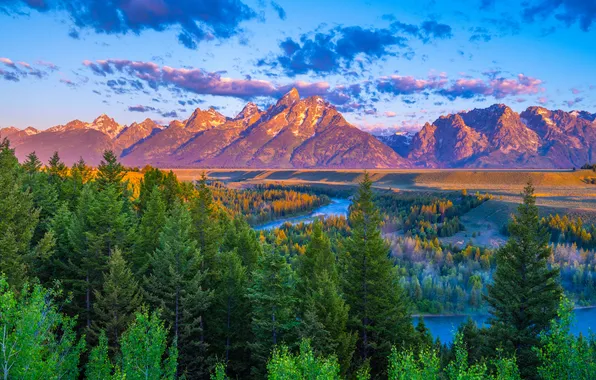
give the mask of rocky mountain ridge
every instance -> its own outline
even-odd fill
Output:
[[[585,111],[552,111],[542,107],[530,107],[519,114],[503,104],[442,116],[414,134],[400,132],[390,136],[374,136],[348,123],[337,109],[319,96],[301,98],[297,90],[293,89],[264,111],[250,102],[235,117],[226,117],[212,108],[205,110],[197,108],[187,120],[174,120],[166,126],[159,125],[150,119],[124,127],[105,114],[88,123],[77,120],[40,131],[30,127],[22,130],[12,127],[1,129],[0,136],[9,138],[20,160],[33,150],[45,162],[54,151],[59,152],[64,161],[70,164],[82,157],[92,165],[98,164],[104,149],[113,149],[127,166],[143,166],[147,164],[162,167],[291,168],[570,168],[596,161],[596,115]]]

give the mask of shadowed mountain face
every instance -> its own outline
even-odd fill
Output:
[[[539,107],[531,107],[519,114],[503,104],[441,117],[431,124],[427,123],[416,135],[401,134],[375,137],[351,125],[334,107],[317,96],[301,99],[295,88],[266,110],[260,110],[254,103],[248,103],[238,115],[230,119],[212,109],[196,109],[188,120],[170,122],[169,126],[161,126],[149,119],[125,127],[103,114],[90,124],[77,120],[42,131],[29,127],[23,131],[12,127],[0,129],[0,136],[9,138],[20,160],[33,150],[45,162],[56,150],[68,165],[83,157],[90,165],[97,165],[105,148],[115,150],[125,165],[136,166],[152,165],[163,167],[289,168],[546,168],[570,168],[596,161],[592,147],[596,145],[596,115],[583,111],[552,111]]]
[[[531,107],[519,114],[504,105],[498,104],[485,109],[479,109],[441,117],[432,124],[427,124],[413,138],[408,157],[416,166],[456,168],[463,167],[486,168],[567,168],[578,167],[596,159],[591,149],[596,143],[596,124],[586,116],[562,111],[551,111],[538,107]]]

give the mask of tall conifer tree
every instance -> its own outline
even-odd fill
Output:
[[[10,148],[8,140],[4,139],[0,144],[0,272],[5,274],[10,285],[19,290],[27,279],[28,272],[28,263],[31,259],[32,249],[31,244],[39,218],[39,210],[34,208],[33,195],[23,186],[23,173],[14,154],[14,150]]]
[[[214,298],[210,313],[210,328],[207,338],[210,343],[211,353],[219,357],[226,365],[228,374],[233,377],[244,378],[249,376],[250,351],[248,350],[247,343],[252,340],[252,334],[246,323],[251,314],[247,288],[249,284],[249,278],[246,268],[236,250],[219,253],[216,257],[214,269]]]
[[[201,328],[201,323],[212,296],[211,292],[203,289],[204,275],[201,269],[202,258],[196,242],[191,236],[191,218],[184,205],[178,203],[172,210],[160,235],[158,247],[151,257],[149,274],[145,279],[145,294],[148,301],[156,308],[161,309],[163,318],[171,327],[171,336],[177,340],[180,353],[180,371],[193,378],[199,377],[205,374],[207,370],[206,355],[206,346]]]
[[[193,226],[193,237],[197,242],[199,248],[204,259],[203,266],[204,270],[210,268],[216,254],[219,250],[221,242],[221,232],[216,219],[217,211],[214,203],[212,194],[207,184],[207,180],[204,172],[197,186],[197,193],[191,204],[191,211]]]
[[[386,370],[388,357],[393,345],[400,345],[410,340],[413,335],[413,327],[408,309],[409,303],[398,281],[397,274],[393,264],[389,257],[389,247],[382,237],[380,228],[381,220],[380,214],[373,200],[372,181],[366,172],[352,206],[349,219],[351,233],[346,243],[346,271],[344,281],[346,299],[350,308],[349,317],[349,327],[358,333],[356,358],[356,364],[370,363],[373,376],[378,376]]]
[[[158,247],[160,234],[166,222],[166,205],[162,197],[162,193],[157,186],[155,186],[147,202],[139,224],[138,230],[132,263],[134,272],[142,276],[147,269],[154,251]]]
[[[558,305],[562,292],[559,282],[559,270],[549,267],[548,260],[551,254],[549,243],[549,234],[545,226],[541,226],[532,184],[528,183],[524,190],[522,203],[518,208],[517,214],[509,225],[510,239],[497,253],[497,268],[494,278],[494,283],[488,287],[488,302],[491,314],[489,335],[495,348],[500,346],[510,353],[515,353],[522,375],[527,378],[535,378],[538,363],[536,352],[532,347],[539,344],[539,334],[549,327],[550,321],[556,317]]]
[[[304,255],[299,257],[298,268],[299,279],[298,286],[301,308],[301,336],[310,339],[314,351],[325,356],[337,355],[344,371],[348,369],[355,345],[356,334],[347,331],[348,308],[341,294],[335,256],[331,249],[331,244],[329,239],[322,230],[322,225],[320,221],[316,221],[313,226],[311,240]]]
[[[142,301],[142,296],[139,286],[121,252],[119,249],[115,249],[112,253],[109,259],[107,272],[104,274],[102,290],[95,292],[96,301],[94,307],[96,318],[93,322],[91,332],[95,341],[103,330],[107,335],[109,342],[109,346],[113,354],[116,353],[119,346],[120,335],[125,331],[129,324],[133,321],[135,312],[139,311]]]
[[[295,273],[282,255],[272,252],[268,252],[261,257],[258,269],[253,273],[253,283],[249,291],[249,295],[253,312],[252,317],[252,331],[254,335],[254,339],[250,346],[253,363],[252,374],[261,379],[264,375],[264,368],[273,348],[277,345],[282,344],[293,347],[297,340],[296,328],[298,324],[296,317]]]

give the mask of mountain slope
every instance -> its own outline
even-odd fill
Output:
[[[168,127],[154,134],[123,152],[122,160],[124,164],[132,166],[141,166],[148,164],[159,166],[167,166],[171,160],[170,155],[177,149],[189,140],[196,134],[210,129],[225,122],[226,118],[222,115],[213,109],[203,110],[197,108],[188,120],[182,122],[177,120],[170,123]]]
[[[82,157],[92,165],[98,164],[105,149],[113,149],[125,165],[136,166],[152,165],[163,167],[289,168],[567,168],[578,167],[596,160],[596,115],[585,111],[553,111],[540,107],[530,107],[520,114],[503,104],[442,116],[432,123],[428,123],[412,137],[401,134],[375,137],[349,124],[335,107],[317,96],[301,99],[297,90],[293,89],[266,110],[260,110],[254,103],[248,103],[238,115],[230,119],[213,109],[196,109],[187,121],[174,120],[165,128],[149,119],[123,127],[104,113],[90,123],[76,120],[41,131],[30,127],[22,130],[12,127],[0,129],[0,136],[9,138],[20,160],[34,150],[44,162],[57,150],[68,165]]]
[[[370,135],[349,124],[334,107],[317,96],[301,99],[297,90],[293,89],[265,112],[257,122],[250,126],[233,142],[220,153],[204,162],[205,166],[272,168],[347,167],[351,168],[382,167],[406,167],[406,161],[385,145]]]

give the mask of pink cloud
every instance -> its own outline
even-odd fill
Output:
[[[328,82],[313,82],[297,81],[282,85],[277,84],[266,80],[240,79],[225,77],[217,72],[209,72],[199,69],[176,68],[168,66],[159,66],[157,63],[116,59],[107,59],[109,60],[83,61],[83,65],[89,68],[96,74],[102,76],[107,76],[117,72],[126,73],[140,80],[144,81],[152,88],[157,89],[161,87],[173,87],[198,94],[235,97],[245,99],[257,97],[278,97],[295,87],[303,96],[324,95],[330,93],[331,87]]]
[[[383,114],[387,117],[392,118],[397,116],[397,114],[395,112],[391,111],[387,111]]]

